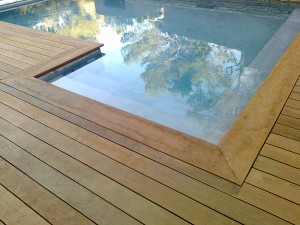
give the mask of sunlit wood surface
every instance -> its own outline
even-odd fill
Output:
[[[27,79],[33,85],[41,84],[29,75],[34,70],[46,71],[59,65],[59,60],[69,61],[100,47],[100,45],[18,27],[0,25],[0,101],[0,224],[30,224],[96,224],[119,225],[150,224],[157,225],[194,224],[300,224],[300,79],[295,85],[244,183],[240,186],[197,167],[191,165],[113,131],[57,105],[38,94],[32,94],[30,87],[9,80]],[[46,88],[41,85],[40,92]]]

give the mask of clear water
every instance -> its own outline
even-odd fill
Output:
[[[288,16],[260,16],[238,12],[200,8],[195,3],[175,3],[169,4],[151,2],[112,0],[72,0],[62,1],[54,0],[1,13],[0,20],[83,39],[94,40],[105,44],[101,51],[105,53],[103,57],[76,71],[53,82],[57,86],[121,109],[180,131],[213,143],[218,143],[262,83],[269,71],[265,71],[263,67],[255,67],[254,60],[256,56],[284,22]]]

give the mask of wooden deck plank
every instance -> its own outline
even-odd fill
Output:
[[[134,168],[157,180],[202,203],[232,218],[236,219],[242,223],[257,223],[258,221],[262,224],[268,224],[268,221],[276,221],[277,219],[249,205],[208,186],[200,183],[171,171],[166,168],[160,168],[160,164],[154,164],[151,168],[149,162],[133,158],[133,155],[129,155],[130,157],[128,166],[135,166]],[[93,152],[87,154],[87,150],[82,150],[83,155],[73,151],[80,148],[73,143],[66,140],[60,141],[59,134],[53,136],[49,132],[43,131],[42,127],[38,123],[30,122],[26,122],[26,118],[20,116],[11,111],[7,111],[5,118],[26,130],[46,142],[89,165],[95,169],[116,180],[125,186],[133,188],[135,191],[145,195],[141,190],[136,188],[141,188],[143,183],[147,183],[150,194],[155,193],[155,196],[147,194],[148,198],[161,204],[161,199],[165,199],[169,195],[163,188],[159,188],[161,193],[154,191],[150,191],[153,186],[152,182],[140,180],[140,185],[132,183],[127,182],[135,179],[136,182],[142,178],[138,175],[130,175],[125,168],[117,168],[116,165],[109,165],[109,159],[100,160],[100,156]],[[82,139],[88,139],[89,135],[83,133],[77,128],[70,129],[71,126],[63,123],[63,121],[56,123],[52,116],[43,118],[43,122],[53,121],[47,125],[55,124],[59,124],[64,127],[73,131],[79,132],[78,138],[72,137],[77,140],[82,136]],[[42,116],[43,112],[39,112],[33,116],[39,121]],[[93,139],[93,147],[102,146],[100,149],[104,147],[96,142],[95,136]],[[172,195],[176,202],[187,202],[183,199],[179,200],[176,196]],[[34,108],[28,106],[28,112],[34,113]],[[14,102],[13,105],[23,106],[21,102]],[[190,206],[184,206],[185,209],[191,212]],[[6,96],[1,98],[1,102],[10,97]],[[177,203],[173,203],[168,206],[164,206],[169,209],[171,205]],[[115,168],[115,173],[113,174],[112,168]],[[3,107],[1,112],[6,111]],[[95,162],[91,166],[91,161]],[[146,170],[145,165],[149,165]],[[184,214],[182,209],[180,214]],[[198,208],[198,213],[201,212]],[[203,216],[202,222],[205,217]]]
[[[94,223],[74,209],[60,199],[31,179],[7,162],[0,158],[0,184],[4,185],[7,189],[35,211],[44,218],[52,224],[58,225],[63,224],[78,225],[76,224],[85,225],[90,225]]]
[[[47,221],[37,214],[30,208],[13,195],[9,192],[8,191],[3,193],[0,196],[0,217],[6,224],[13,225],[18,225],[22,224],[27,225],[51,225]],[[0,183],[0,191],[4,191],[4,188]]]
[[[50,131],[46,127],[42,128],[39,124],[32,121],[25,122],[26,118],[20,118],[22,116],[10,111],[6,111],[12,116],[11,118],[19,118],[10,121],[19,125],[28,132],[46,142],[77,159],[90,166],[96,170],[113,179],[125,186],[130,188],[134,191],[169,210],[176,214],[180,214],[185,219],[195,224],[206,224],[210,221],[223,221],[222,224],[230,224],[235,221],[230,220],[202,205],[198,204],[194,201],[185,197],[177,192],[177,193],[166,187],[132,170],[131,170],[126,167],[98,154],[94,151],[54,131]],[[31,139],[32,151],[35,150],[41,152],[41,157],[46,157],[44,160],[51,157],[51,155],[47,156],[46,152],[42,153],[43,149],[50,151],[46,146],[36,147],[41,145],[28,136],[26,137],[20,138],[20,132],[13,130],[10,135],[8,131],[4,135],[12,141],[25,148],[23,145],[22,140],[19,144],[18,140]],[[124,210],[130,210],[128,203],[124,202],[124,206],[120,205],[122,198],[115,200],[112,199],[113,196],[108,196],[113,203],[121,208],[128,207]],[[143,206],[139,200],[128,194],[132,200],[136,200],[136,203],[140,202],[139,207]],[[6,110],[5,107],[1,107],[1,117]],[[128,192],[125,190],[121,191],[118,191],[121,195]],[[143,183],[147,183],[147,191],[143,187]],[[37,133],[33,132],[36,127],[40,131]],[[94,182],[88,181],[85,185],[89,185]],[[98,176],[91,172],[94,176],[95,180]],[[106,186],[112,188],[113,188],[113,184]],[[193,192],[199,191],[199,184],[197,189]],[[177,206],[176,202],[181,202],[181,204]],[[160,218],[156,214],[155,218],[159,219]],[[108,199],[103,194],[102,195],[103,198]],[[62,166],[66,165],[66,159],[64,163]],[[152,209],[149,206],[144,208]],[[6,120],[10,117],[6,115]],[[136,216],[138,216],[139,212],[136,212]],[[3,122],[2,127],[6,126]],[[159,224],[158,221],[153,224]],[[61,159],[64,157],[56,157]],[[148,219],[144,215],[144,219]],[[151,172],[153,173],[158,170],[156,170]],[[80,183],[83,183],[82,178]],[[27,143],[27,150],[29,148]],[[165,222],[163,224],[170,224]],[[53,160],[55,163],[57,160]],[[163,222],[163,218],[160,219]],[[73,177],[71,178],[78,180]]]
[[[292,99],[288,99],[286,103],[286,106],[288,106],[293,108],[300,109],[300,101],[294,100]]]
[[[94,222],[102,224],[112,224],[119,225],[120,221],[124,224],[132,225],[135,224],[142,224],[137,221],[112,205],[102,199],[73,181],[69,178],[61,174],[52,168],[35,158],[12,143],[0,136],[0,146],[1,148],[0,155],[6,160],[40,184],[46,188],[85,215]]]
[[[57,42],[62,43],[73,46],[79,46],[85,44],[89,45],[92,42],[88,41],[84,41],[75,38],[67,37],[60,35],[43,31],[31,29],[29,29],[26,27],[14,24],[3,22],[1,20],[0,24],[0,28],[5,28],[6,30],[10,30],[16,32],[20,34],[25,34],[29,35],[33,37],[42,38],[46,40],[49,40]]]
[[[31,35],[19,33],[19,32],[12,31],[4,28],[5,29],[1,29],[1,33],[4,33],[8,35],[17,36],[21,38],[33,41],[37,43],[39,43],[47,45],[52,46],[55,48],[59,48],[67,50],[73,49],[74,47],[75,46],[65,44],[61,42],[51,40],[38,37],[35,37]]]
[[[275,160],[300,169],[300,155],[294,153],[271,145],[265,144],[260,154],[264,156]]]
[[[266,211],[278,216],[279,217],[291,223],[296,224],[300,224],[300,209],[299,205],[297,205],[289,201],[272,194],[268,192],[258,188],[252,185],[245,183],[242,187],[239,193],[238,197]]]
[[[20,69],[25,69],[31,66],[30,64],[26,63],[23,62],[7,56],[5,55],[0,54],[0,62],[5,63],[11,66],[13,66]]]
[[[0,80],[3,79],[4,79],[11,75],[10,73],[0,70]]]
[[[296,141],[300,141],[300,130],[298,129],[293,128],[285,125],[283,125],[276,123],[272,130],[272,134],[273,133],[296,140]]]
[[[72,179],[99,196],[145,224],[187,224],[178,217],[144,198],[112,180],[83,164],[64,154],[58,150],[31,136],[25,132],[4,121],[0,121],[1,126],[6,128],[7,132],[4,136],[36,157]],[[224,224],[229,224],[232,222],[221,214],[218,219],[218,215],[214,212],[210,214],[216,214],[217,221],[223,221]],[[24,144],[23,140],[28,140],[29,144]],[[70,148],[75,147],[71,145]],[[197,212],[201,215],[200,211]],[[79,150],[81,149],[77,148],[75,149]],[[41,132],[45,135],[43,131]]]
[[[20,69],[7,64],[0,61],[0,66],[1,70],[7,73],[12,74],[16,73],[22,70],[20,70]]]
[[[296,85],[293,90],[294,92],[299,93],[300,93],[300,85]],[[298,82],[299,82],[299,81],[298,80]]]
[[[39,54],[32,51],[27,50],[22,48],[17,47],[7,44],[1,42],[0,44],[0,48],[3,49],[7,50],[13,53],[17,53],[34,59],[42,61],[45,60],[49,59],[49,57],[44,55]]]
[[[288,200],[297,204],[300,204],[300,186],[281,179],[261,171],[254,169],[252,169],[246,180],[246,182],[264,190],[272,193]]]
[[[0,84],[0,89],[11,95],[16,97],[39,108],[40,109],[55,115],[63,120],[67,121],[80,127],[79,130],[75,125],[74,128],[80,135],[70,133],[73,129],[69,126],[60,126],[63,127],[69,127],[69,131],[65,132],[61,128],[53,126],[56,123],[47,123],[48,119],[45,121],[40,119],[39,121],[71,137],[88,145],[90,144],[80,140],[80,136],[89,137],[91,136],[91,140],[95,134],[124,147],[138,153],[138,155],[132,154],[130,157],[136,158],[137,156],[142,155],[155,161],[152,166],[157,167],[156,161],[157,162],[195,179],[205,183],[231,195],[235,195],[239,191],[239,186],[205,171],[161,153],[149,147],[120,135],[104,128],[81,117],[79,117],[66,111],[53,106],[39,99],[4,84]],[[110,155],[111,151],[107,153],[99,149],[103,154],[108,155],[118,161],[130,167],[130,166],[127,160],[122,160],[122,157],[114,157]],[[141,156],[135,160],[138,161],[143,162],[145,161]],[[93,146],[102,146],[103,144],[96,142]],[[92,133],[86,132],[80,132],[84,129]],[[58,124],[65,124],[65,122],[63,121]],[[29,115],[26,111],[22,111],[27,115]],[[122,155],[121,152],[115,155]],[[83,133],[87,133],[84,136]],[[145,164],[149,165],[149,162]],[[84,140],[87,141],[86,137]]]
[[[290,100],[291,99],[295,100],[300,101],[300,93],[294,92],[292,92],[290,96]]]
[[[300,119],[300,110],[298,109],[293,108],[289,107],[286,106],[286,108],[285,106],[281,114],[285,115],[299,119]]]
[[[285,149],[291,151],[295,153],[300,154],[300,142],[275,134],[273,134],[271,133],[268,138],[266,142],[266,143]]]
[[[27,56],[21,55],[21,54],[10,51],[3,49],[0,46],[0,53],[1,55],[9,57],[25,63],[32,65],[34,65],[40,62],[41,62],[41,60],[37,60],[29,57]]]
[[[270,174],[276,177],[281,178],[285,180],[295,184],[300,185],[300,176],[299,169],[297,169],[293,167],[287,165],[267,158],[263,156],[258,156],[258,157],[253,167],[257,169]]]
[[[31,51],[35,53],[42,54],[40,55],[54,57],[58,55],[58,53],[57,53],[40,48],[32,46],[15,41],[9,39],[3,38],[0,37],[0,43],[5,43],[6,45],[10,45],[16,47],[29,51]]]
[[[284,115],[280,115],[277,121],[277,123],[284,125],[300,130],[300,119],[295,118],[288,116]]]
[[[66,50],[57,47],[53,47],[53,46],[40,43],[33,42],[33,41],[22,38],[18,36],[17,37],[12,35],[8,35],[2,32],[2,30],[0,30],[0,37],[6,39],[18,42],[24,44],[26,44],[30,46],[42,49],[49,51],[49,52],[60,53],[64,52]]]

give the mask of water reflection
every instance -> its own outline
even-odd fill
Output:
[[[94,40],[105,43],[104,49],[106,56],[83,69],[79,70],[54,83],[59,86],[130,112],[208,141],[217,143],[247,103],[264,78],[266,73],[250,66],[251,61],[258,51],[269,39],[281,24],[282,20],[259,19],[250,17],[239,20],[249,22],[245,28],[241,22],[241,27],[232,34],[232,26],[226,25],[234,16],[223,14],[224,26],[219,24],[219,19],[208,20],[201,26],[197,26],[197,20],[204,22],[202,18],[212,18],[214,14],[210,12],[184,9],[156,4],[135,3],[119,0],[110,1],[104,0],[53,0],[0,14],[0,19],[6,21],[61,34],[89,40]],[[255,37],[249,33],[244,35],[244,29],[258,29],[261,25],[260,36]],[[174,24],[166,15],[181,15]],[[215,42],[209,41],[208,35]]]

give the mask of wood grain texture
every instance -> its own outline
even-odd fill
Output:
[[[39,60],[40,61],[44,60],[49,59],[49,57],[44,55],[39,54],[32,51],[17,47],[7,44],[1,42],[0,44],[0,48],[12,52],[10,53],[15,53],[29,57],[33,59]]]
[[[297,204],[300,204],[300,186],[289,182],[277,177],[271,175],[267,173],[254,169],[253,168],[250,172],[249,176],[247,177],[246,182],[266,191],[270,192],[276,195],[286,199]]]
[[[25,63],[30,65],[34,65],[42,61],[38,60],[37,60],[27,56],[22,55],[18,53],[17,53],[7,50],[0,48],[0,53],[2,56],[6,56],[7,57],[12,58]]]
[[[30,208],[17,198],[9,192],[5,192],[0,195],[0,217],[4,222],[5,223],[11,225],[18,225],[22,224],[27,225],[51,225],[47,221],[37,214]],[[4,188],[0,183],[0,192],[4,190]]]
[[[297,141],[300,141],[300,130],[298,129],[293,128],[285,125],[283,125],[276,123],[272,130],[272,134],[273,133],[284,136],[285,137],[293,139]]]
[[[285,150],[291,151],[295,153],[300,154],[300,142],[275,134],[271,133],[268,138],[266,142],[267,143],[276,146],[280,148],[287,149]]]
[[[210,212],[203,209],[191,202],[186,205],[187,200],[173,194],[161,187],[159,188],[152,181],[148,180],[120,165],[119,166],[108,158],[101,156],[85,147],[79,145],[66,137],[62,139],[62,135],[48,129],[37,122],[33,121],[10,109],[2,106],[1,116],[33,135],[77,159],[90,166],[96,170],[117,181],[125,186],[165,207],[177,214],[180,212],[180,215],[190,221],[197,224],[199,219],[191,220],[190,215],[184,213],[183,209],[177,209],[172,206],[176,202],[181,202],[182,206],[190,213],[194,214],[196,209],[197,215],[201,217],[201,222],[215,221],[216,215],[212,216]],[[221,212],[227,216],[235,219],[242,223],[257,223],[259,220],[261,224],[278,220],[248,204],[242,202],[215,189],[191,179],[153,162],[131,155],[124,156],[123,164],[143,173],[148,176],[196,200],[213,209]],[[90,146],[99,151],[106,148],[101,144],[96,142],[97,138],[90,134],[86,134],[78,128],[71,125],[55,119],[52,115],[43,115],[43,112],[38,110],[31,106],[9,99],[9,96],[4,96],[1,101],[8,100],[24,114],[33,114],[34,119],[46,124],[69,135],[73,133],[72,138],[78,141],[88,140],[91,135],[93,142],[85,142],[86,145]],[[19,141],[14,137],[18,136],[16,131],[11,131],[10,140],[14,142]],[[147,182],[148,192],[144,192],[143,185]],[[171,203],[167,197],[171,195],[175,202]],[[32,141],[31,141],[32,146],[39,146]],[[42,156],[47,157],[47,154],[40,152]],[[113,152],[108,147],[107,152]],[[83,149],[79,152],[75,149]],[[28,112],[24,109],[28,107]],[[74,136],[78,132],[79,136]],[[116,155],[120,156],[120,151]],[[29,138],[20,138],[24,140]],[[99,149],[95,146],[101,146]],[[51,120],[51,123],[46,122]],[[226,221],[221,222],[226,224]]]
[[[14,126],[4,121],[0,121],[1,126],[6,128],[5,137],[36,157],[72,179],[99,196],[133,217],[145,224],[187,224],[185,221],[148,200],[135,193],[109,178],[81,163],[47,144],[46,144],[30,135]],[[213,216],[217,217],[217,221],[222,221],[222,215],[218,216],[213,212],[209,214],[209,210],[205,210],[201,217],[204,221],[203,215],[207,215],[207,218],[211,220]],[[66,145],[60,147],[62,148],[69,144],[69,148],[85,151],[84,147],[80,148],[80,146],[75,147],[71,140],[62,138]],[[47,136],[53,136],[46,130],[41,130],[39,138]],[[230,224],[231,222],[228,218],[224,217],[223,224]],[[198,209],[198,213],[194,215],[201,215],[199,207],[196,206],[196,210]],[[28,140],[28,144],[23,142],[24,139]],[[52,137],[58,139],[59,135]],[[193,222],[195,223],[199,220],[199,218]],[[157,192],[155,189],[153,192]]]
[[[291,223],[295,224],[299,224],[300,222],[300,209],[299,205],[293,203],[285,199],[279,197],[275,195],[261,189],[249,184],[245,183],[242,187],[240,192],[239,193],[238,197],[266,211],[278,216],[279,217]]]
[[[95,224],[91,221],[50,192],[28,177],[23,173],[1,158],[0,159],[0,183],[5,186],[8,190],[29,206],[36,212],[52,224],[58,225],[63,224],[78,225],[76,224],[88,225]]]
[[[73,45],[69,45],[64,43],[53,40],[46,39],[39,37],[35,37],[31,35],[26,34],[14,31],[9,30],[4,28],[5,29],[1,29],[1,33],[2,33],[13,36],[17,36],[24,39],[32,41],[36,43],[42,44],[46,45],[51,46],[55,49],[59,48],[60,49],[70,50],[71,49],[75,47]]]
[[[135,141],[112,131],[104,128],[83,118],[53,106],[35,97],[25,94],[25,93],[3,84],[0,84],[0,89],[11,95],[16,97],[39,108],[39,115],[41,115],[41,111],[48,112],[62,119],[58,123],[61,126],[54,126],[56,123],[49,123],[50,118],[41,120],[38,116],[34,118],[52,128],[61,132],[70,137],[88,145],[92,142],[95,149],[112,158],[134,169],[134,167],[130,166],[130,160],[122,160],[124,157],[113,157],[112,151],[104,151],[97,146],[102,146],[102,144],[96,144],[95,140],[103,138],[122,146],[132,151],[130,157],[139,163],[138,164],[140,167],[145,160],[141,155],[152,160],[144,163],[146,166],[158,168],[158,166],[162,167],[160,164],[179,172],[182,174],[193,178],[216,188],[231,195],[235,195],[240,190],[238,186],[230,182],[205,171],[176,159]],[[28,116],[33,116],[32,113],[36,111],[31,107],[25,107],[29,109],[29,111],[18,109]],[[71,129],[70,125],[65,125],[65,121],[77,125],[78,127],[74,126],[74,129]],[[83,139],[79,136],[90,137],[91,141],[86,138]],[[19,102],[15,105],[22,106],[23,102]],[[64,131],[63,127],[69,127],[69,130]],[[122,155],[120,152],[114,155]],[[72,130],[76,130],[76,132],[71,132]],[[135,155],[133,152],[139,153]],[[142,170],[136,169],[140,171],[146,171]]]
[[[6,78],[11,75],[10,73],[0,70],[0,79],[2,79]]]
[[[37,96],[41,99],[60,108],[73,113],[90,121],[113,130],[121,134],[151,147],[173,157],[201,168],[226,178],[232,181],[236,181],[235,176],[224,159],[218,147],[212,144],[200,140],[163,126],[103,104],[97,102],[75,94],[54,86],[50,86],[42,81],[32,78],[27,79],[11,80],[6,81],[7,84],[18,88],[26,93]]]
[[[300,109],[300,101],[295,100],[291,99],[288,99],[286,105],[287,106],[297,109]]]
[[[1,116],[6,114],[5,118],[23,129],[33,135],[77,159],[90,166],[94,169],[115,180],[119,183],[131,189],[142,196],[168,209],[195,224],[204,224],[210,221],[221,221],[225,224],[235,222],[216,214],[216,213],[177,193],[146,177],[115,162],[108,158],[98,154],[94,151],[56,132],[33,121],[27,119],[23,116],[4,107],[1,107]],[[218,195],[219,198],[218,192],[207,186],[186,178],[177,173],[170,174],[171,171],[166,168],[160,168],[158,163],[147,171],[139,160],[139,168],[135,166],[135,170],[143,168],[147,175],[153,174],[152,177],[158,179],[168,185],[175,187],[178,191],[183,192],[199,200],[210,203],[211,201],[206,195],[211,192],[210,197]],[[151,206],[143,207],[147,202],[144,203],[125,189],[119,191],[116,184],[111,183],[104,186],[109,188],[106,194],[102,192],[101,196],[125,211],[130,210],[134,205],[130,206],[129,198],[137,207],[152,209],[151,213],[148,213],[151,219],[159,219],[163,224],[171,222],[163,219],[163,212],[153,215],[157,210]],[[10,126],[11,132],[6,131],[6,137],[12,141],[25,148],[26,147],[30,152],[38,157],[42,157],[44,161],[49,161],[49,158],[54,158],[53,154],[54,149],[51,150],[49,146],[45,146],[28,136],[20,131],[18,131]],[[31,146],[23,146],[23,143],[18,141],[23,139],[30,139]],[[122,203],[122,196],[117,197],[119,194],[127,196],[127,202]],[[88,176],[100,179],[92,170]],[[225,206],[209,203],[212,206],[225,209]],[[76,171],[80,170],[81,175],[84,170],[78,166],[72,170]],[[84,184],[90,186],[95,182],[89,181]],[[133,164],[138,162],[133,159],[127,158]],[[58,156],[57,159],[63,160],[64,156]],[[52,165],[59,160],[53,159],[53,163],[49,163]],[[142,186],[147,182],[147,190]],[[134,215],[138,217],[140,213],[136,211]],[[226,195],[222,196],[226,198],[235,200]],[[69,176],[76,180],[79,180],[74,177],[75,174]],[[109,181],[98,181],[103,184]],[[53,167],[62,166],[60,163]],[[100,191],[93,190],[96,194]],[[65,159],[63,166],[67,164]],[[82,177],[80,183],[84,183]],[[176,202],[182,202],[178,206]],[[147,217],[143,216],[143,222]],[[1,125],[7,127],[3,122]],[[35,132],[36,128],[40,132]],[[32,152],[37,150],[37,154]],[[158,220],[155,224],[160,224]],[[63,168],[58,170],[62,172]],[[66,167],[71,169],[71,166]],[[174,179],[167,179],[172,177]]]
[[[120,210],[83,187],[42,162],[12,143],[0,136],[0,146],[1,150],[0,154],[2,158],[9,162],[16,167],[21,170],[41,185],[45,187],[49,190],[82,213],[84,213],[88,218],[97,223],[112,224],[118,225],[121,220],[125,224],[131,225],[134,224],[140,224],[140,223]]]
[[[264,156],[275,160],[300,169],[300,155],[271,145],[265,144],[260,154]]]
[[[295,108],[289,107],[286,106],[286,108],[285,106],[281,114],[285,115],[299,119],[300,119],[300,110]]]
[[[300,176],[299,169],[292,167],[287,165],[259,155],[253,167],[257,169],[267,173],[274,176],[290,182],[295,184],[300,185]]]

